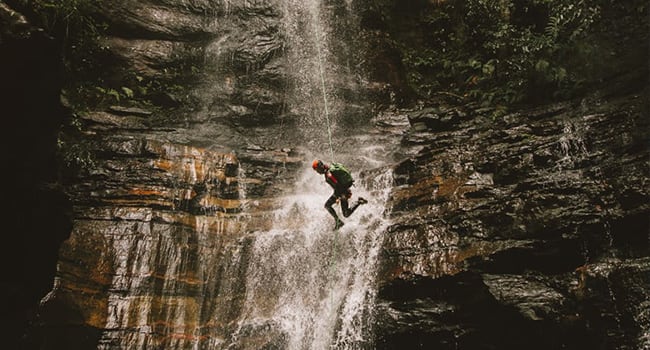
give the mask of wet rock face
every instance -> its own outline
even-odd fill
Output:
[[[439,106],[412,112],[409,116],[411,131],[403,142],[415,152],[413,156],[397,165],[392,209],[393,225],[386,234],[383,257],[377,334],[379,347],[389,349],[406,342],[416,348],[533,348],[537,349],[594,347],[634,349],[648,345],[649,255],[650,251],[647,149],[644,145],[648,130],[647,110],[642,104],[647,91],[643,88],[635,94],[609,97],[574,105],[568,103],[519,112],[501,117],[491,117],[491,110]]]
[[[99,75],[107,88],[118,90],[124,87],[136,92],[136,98],[147,101],[160,109],[161,123],[170,124],[182,119],[185,122],[204,122],[208,119],[225,118],[245,124],[273,122],[282,108],[282,94],[278,94],[277,87],[287,85],[281,54],[284,42],[279,31],[282,21],[277,2],[237,1],[122,1],[97,2],[96,22],[106,24],[107,30],[100,39],[101,52],[97,56],[97,63],[101,68]]]
[[[277,174],[302,166],[300,158],[292,157],[294,151],[246,150],[237,155],[163,141],[141,134],[133,134],[130,123],[110,123],[109,133],[105,129],[107,125],[94,118],[85,128],[99,136],[88,143],[100,155],[93,168],[82,174],[67,190],[74,204],[74,228],[59,250],[57,276],[53,290],[42,300],[37,327],[32,328],[28,338],[32,345],[54,349],[123,348],[145,343],[165,348],[189,348],[195,343],[211,344],[231,334],[230,323],[238,317],[245,293],[242,283],[245,273],[239,270],[248,263],[246,235],[268,225],[271,221],[265,212],[274,207],[271,189],[279,186],[258,178],[243,176],[242,159],[256,159],[260,165],[245,164],[246,172],[262,171]],[[184,338],[176,341],[170,334]]]

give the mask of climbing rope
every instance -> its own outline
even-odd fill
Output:
[[[332,137],[331,125],[329,117],[329,111],[328,104],[322,59],[322,54],[320,44],[320,38],[318,38],[319,29],[318,26],[318,19],[314,17],[315,23],[314,27],[315,33],[315,43],[317,50],[319,73],[320,73],[321,87],[323,97],[324,111],[326,121],[330,154],[331,160],[334,161],[334,155]],[[332,255],[330,259],[330,276],[334,276],[336,270],[337,254],[338,228],[334,230],[334,236],[332,242]],[[331,303],[334,304],[334,292],[331,295]]]
[[[318,64],[320,76],[322,93],[323,94],[324,110],[325,117],[327,126],[330,155],[333,162],[334,156],[332,139],[332,135],[329,117],[328,101],[326,91],[323,67],[322,60],[322,55],[320,45],[320,41],[317,36],[316,44],[318,60]],[[316,31],[316,35],[319,33]]]

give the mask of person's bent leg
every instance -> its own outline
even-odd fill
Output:
[[[333,206],[336,202],[336,198],[337,199],[335,195],[331,195],[325,203],[324,206],[329,213],[336,219],[338,219],[338,217],[333,207]]]
[[[344,217],[349,217],[353,212],[356,208],[356,206],[352,208],[349,208],[349,203],[347,199],[348,198],[341,197],[343,198],[340,198],[342,213]]]
[[[333,216],[336,222],[335,225],[335,229],[337,229],[344,225],[343,224],[343,223],[338,216],[335,211],[333,207],[333,206],[336,202],[337,198],[335,195],[333,195],[329,197],[324,206],[329,213]]]
[[[344,217],[348,217],[362,204],[366,204],[367,202],[368,201],[360,197],[354,205],[353,205],[350,209],[349,204],[347,199],[343,200],[342,198],[341,204],[342,210]]]

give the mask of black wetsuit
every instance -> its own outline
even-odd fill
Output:
[[[324,206],[327,210],[336,220],[338,225],[340,221],[333,207],[332,207],[336,202],[339,198],[342,211],[343,217],[349,217],[357,208],[361,203],[357,202],[350,209],[348,201],[352,194],[350,189],[351,185],[349,186],[342,186],[336,178],[327,170],[324,175],[327,183],[334,189],[334,193],[329,197]]]

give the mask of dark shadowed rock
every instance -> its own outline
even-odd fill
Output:
[[[0,152],[4,163],[3,174],[5,202],[2,211],[4,240],[1,254],[6,280],[0,294],[2,302],[2,320],[6,328],[3,346],[7,348],[20,348],[19,343],[29,326],[35,322],[39,300],[51,289],[55,273],[58,247],[69,235],[71,227],[71,204],[61,187],[57,184],[59,168],[56,157],[58,132],[66,120],[70,118],[71,112],[61,104],[59,97],[63,80],[59,47],[54,39],[4,2],[0,2],[0,88],[0,105],[3,122]]]
[[[407,340],[415,348],[463,348],[490,347],[502,349],[529,348],[539,349],[596,347],[633,349],[647,345],[647,292],[639,292],[649,286],[644,274],[650,249],[648,173],[646,140],[648,123],[642,101],[647,89],[634,94],[617,96],[593,106],[561,104],[528,111],[524,110],[489,122],[481,110],[464,109],[463,113],[441,112],[440,107],[414,112],[409,119],[413,125],[405,143],[414,149],[414,155],[397,165],[392,199],[394,223],[385,236],[380,290],[400,290],[401,306],[384,308],[393,297],[380,297],[379,320],[400,320],[387,328],[380,326],[376,333],[386,349]],[[476,319],[458,319],[462,312],[459,306],[476,300],[477,293],[453,295],[457,303],[443,307],[452,297],[423,300],[421,296],[407,296],[412,292],[444,293],[448,286],[442,282],[455,279],[466,271],[481,273],[479,284],[487,296],[473,312]],[[488,319],[501,326],[499,331],[486,323]],[[630,290],[626,296],[616,296],[617,290]]]

